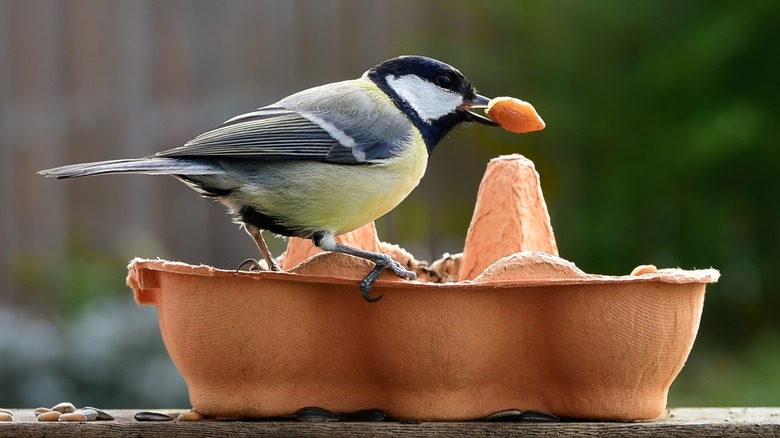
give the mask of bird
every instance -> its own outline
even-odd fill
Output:
[[[282,236],[309,239],[321,250],[346,254],[372,261],[375,267],[359,282],[362,295],[367,302],[377,302],[382,296],[372,297],[372,285],[385,269],[404,279],[413,280],[417,276],[387,255],[337,243],[334,237],[356,229],[388,213],[410,194],[423,178],[431,152],[456,125],[473,123],[498,126],[493,120],[476,112],[487,107],[490,99],[477,93],[473,85],[457,68],[427,56],[407,55],[388,59],[369,69],[358,78],[318,86],[300,91],[271,104],[232,118],[182,145],[142,158],[112,160],[68,165],[39,171],[40,175],[61,179],[123,173],[173,176],[204,197],[223,203],[253,239],[270,271],[281,271],[262,235],[263,230]]]

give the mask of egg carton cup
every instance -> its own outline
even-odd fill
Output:
[[[437,283],[403,280],[385,272],[374,285],[372,295],[384,297],[378,303],[367,303],[362,297],[357,283],[373,266],[371,262],[342,254],[321,252],[307,240],[291,239],[282,264],[287,272],[241,272],[160,260],[135,259],[130,263],[127,281],[140,305],[156,305],[162,337],[172,360],[187,383],[191,404],[202,415],[216,417],[259,418],[287,415],[311,405],[337,412],[350,412],[378,407],[392,418],[438,421],[474,420],[507,409],[544,411],[561,417],[588,420],[647,420],[664,414],[668,391],[690,353],[700,322],[706,285],[719,279],[717,270],[645,269],[648,273],[620,276],[591,275],[559,256],[534,164],[518,154],[491,160],[482,182],[455,282]],[[338,238],[341,242],[377,252],[382,248],[372,224]]]

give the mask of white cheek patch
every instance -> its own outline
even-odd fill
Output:
[[[386,78],[387,84],[397,93],[400,98],[407,102],[423,121],[430,123],[434,120],[453,112],[463,104],[463,97],[458,93],[444,89],[430,82],[415,75],[406,75],[398,77],[389,74]]]

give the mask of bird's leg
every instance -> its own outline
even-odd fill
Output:
[[[261,230],[256,227],[250,225],[246,225],[245,228],[257,245],[263,257],[271,271],[282,271],[281,268],[272,256],[264,239],[261,233]],[[239,265],[239,269],[249,263],[254,262],[255,267],[260,265],[252,259],[247,259]]]
[[[332,234],[327,233],[317,233],[312,238],[315,245],[324,250],[334,252],[339,252],[368,260],[374,263],[375,267],[368,273],[360,283],[361,292],[365,300],[372,303],[378,301],[383,296],[371,297],[370,295],[373,284],[379,276],[385,269],[389,269],[392,273],[402,278],[412,280],[417,278],[416,273],[406,269],[399,263],[386,254],[376,253],[336,243]]]

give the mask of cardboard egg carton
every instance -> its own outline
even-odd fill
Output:
[[[519,154],[492,159],[486,170],[462,254],[446,260],[450,282],[406,281],[385,272],[374,285],[373,296],[384,296],[377,304],[364,301],[357,283],[374,266],[368,261],[338,253],[322,253],[307,240],[291,239],[281,264],[286,272],[239,272],[167,261],[135,259],[130,263],[127,281],[140,305],[156,305],[163,339],[172,359],[186,381],[192,406],[204,416],[254,418],[287,415],[309,405],[341,413],[370,408],[382,409],[391,418],[450,421],[478,419],[506,409],[543,411],[565,418],[596,420],[646,420],[663,414],[669,388],[686,361],[699,327],[706,285],[719,279],[717,270],[645,269],[623,276],[591,275],[560,257],[534,164]],[[390,250],[397,257],[414,257],[399,248],[380,243],[372,224],[337,238],[343,243],[374,251]]]

